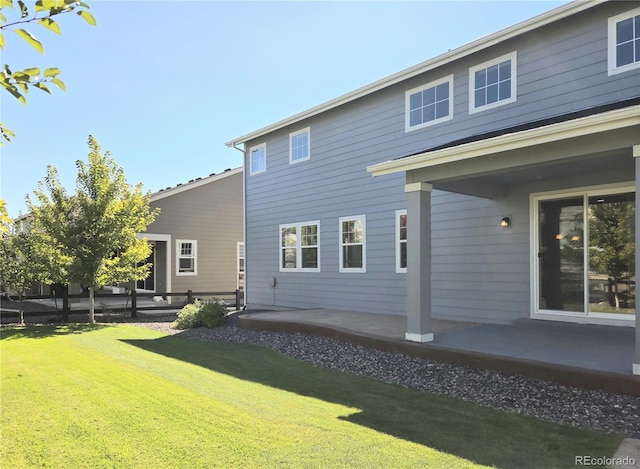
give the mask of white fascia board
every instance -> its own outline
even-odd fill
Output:
[[[640,125],[640,105],[630,107],[536,128],[442,149],[414,155],[369,166],[365,169],[373,176],[378,176],[434,166],[516,149],[564,140],[636,125]]]
[[[174,187],[160,191],[151,194],[151,202],[152,202],[184,192],[231,176],[242,172],[244,167],[240,167],[234,169],[210,176]]]
[[[317,115],[408,79],[452,62],[512,38],[591,8],[609,0],[575,0],[571,2],[512,26],[486,36],[421,63],[379,80],[329,101],[262,128],[229,141],[224,144],[228,147],[234,147],[310,117]]]

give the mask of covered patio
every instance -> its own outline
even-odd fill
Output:
[[[441,362],[495,370],[587,389],[600,389],[612,392],[640,396],[640,377],[632,375],[627,363],[634,358],[635,329],[610,326],[578,324],[522,319],[511,325],[483,324],[433,319],[434,340],[428,343],[418,343],[405,340],[406,320],[405,316],[321,309],[277,311],[245,312],[238,317],[239,325],[248,329],[320,335],[367,347],[410,355]],[[595,360],[591,352],[597,346],[600,353]]]
[[[367,171],[375,176],[404,172],[406,177],[407,211],[407,308],[405,340],[497,356],[601,373],[613,373],[619,376],[640,375],[640,330],[634,326],[640,322],[640,310],[635,305],[635,281],[640,264],[640,252],[632,246],[640,246],[640,213],[634,208],[640,200],[637,183],[640,179],[640,105],[635,99],[486,134],[478,134],[467,139],[368,167]],[[438,331],[434,317],[432,277],[432,194],[435,190],[495,200],[498,207],[505,207],[504,226],[509,226],[509,208],[519,204],[522,227],[529,232],[529,249],[522,244],[518,255],[529,250],[529,294],[513,291],[514,295],[528,296],[529,312],[522,310],[509,317],[507,311],[496,315],[495,320],[513,325],[486,324],[471,329],[445,333]],[[631,218],[628,243],[633,247],[627,265],[624,309],[616,295],[614,309],[594,299],[593,253],[604,249],[590,245],[590,203],[605,202],[605,196],[620,201],[623,196]],[[566,208],[574,197],[578,208],[562,217],[558,211]],[[577,285],[568,293],[568,276]],[[592,374],[589,379],[605,379],[604,375]],[[574,256],[573,264],[567,268],[569,254]],[[568,254],[570,240],[577,248]],[[556,204],[555,221],[550,205]],[[609,274],[609,293],[613,291]],[[628,381],[637,387],[640,381]],[[527,207],[523,195],[530,199]]]

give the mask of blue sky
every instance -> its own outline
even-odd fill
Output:
[[[0,149],[0,197],[5,199],[11,216],[25,211],[24,197],[45,177],[47,164],[57,166],[65,188],[73,193],[76,175],[75,160],[87,158],[87,136],[92,133],[125,171],[130,184],[142,182],[145,189],[154,191],[242,164],[241,152],[226,148],[223,143],[343,94],[479,38],[559,6],[566,1],[452,1],[336,2],[88,1],[98,25],[92,28],[77,16],[61,17],[62,37],[36,25],[29,29],[44,43],[45,55],[40,55],[14,34],[5,33],[6,43],[1,62],[10,64],[14,70],[34,66],[60,68],[68,91],[54,90],[52,97],[36,89],[29,93],[25,107],[3,91],[0,97],[1,121],[17,133],[15,140]]]

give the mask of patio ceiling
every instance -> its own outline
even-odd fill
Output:
[[[523,185],[569,177],[598,173],[604,176],[609,172],[621,170],[627,172],[633,179],[634,165],[631,148],[609,151],[561,160],[554,161],[550,163],[527,166],[519,168],[486,173],[478,173],[462,177],[443,179],[433,183],[435,189],[487,198],[494,198],[508,195],[514,189]]]

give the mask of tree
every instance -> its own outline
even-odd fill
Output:
[[[24,324],[23,299],[28,289],[35,283],[51,283],[51,279],[64,264],[58,262],[60,259],[55,249],[28,224],[22,228],[16,223],[11,226],[3,224],[5,228],[0,243],[0,269],[2,283],[6,289],[18,295],[19,301],[19,324]]]
[[[96,25],[95,19],[88,10],[89,6],[83,2],[72,0],[37,0],[32,9],[33,15],[23,0],[17,0],[18,9],[14,9],[14,0],[0,0],[0,48],[5,49],[4,31],[11,31],[24,40],[40,53],[44,54],[44,48],[41,42],[29,31],[23,28],[27,25],[37,24],[57,34],[61,34],[60,24],[53,18],[61,15],[75,13],[91,25]],[[52,93],[46,84],[51,83],[64,91],[66,85],[57,77],[62,71],[56,67],[45,68],[42,72],[37,66],[14,71],[8,63],[2,63],[2,71],[0,71],[0,86],[21,102],[26,105],[25,96],[31,88],[37,88],[47,93]],[[5,141],[9,142],[15,136],[14,132],[7,128],[0,121],[0,145]],[[10,22],[4,14],[8,8],[17,14],[19,9],[19,18]]]
[[[621,309],[621,293],[618,288],[624,281],[628,282],[635,271],[635,240],[634,233],[635,225],[634,204],[624,201],[615,201],[610,203],[592,204],[589,211],[590,225],[590,243],[594,248],[590,250],[589,261],[591,270],[604,273],[608,276],[607,285],[608,304],[617,310]],[[624,298],[627,302],[629,298]]]
[[[59,247],[62,254],[57,257],[69,259],[65,276],[54,280],[60,283],[76,282],[89,290],[90,321],[95,324],[95,312],[94,292],[107,285],[145,279],[149,272],[149,265],[145,263],[152,250],[146,239],[138,239],[137,234],[145,231],[159,211],[150,211],[150,192],[144,193],[141,184],[132,187],[127,182],[122,168],[117,165],[108,152],[102,153],[99,144],[93,136],[89,136],[88,143],[90,150],[88,162],[76,161],[78,172],[75,194],[69,197],[59,182],[57,170],[50,165],[44,181],[34,193],[39,204],[27,197],[27,204],[31,213],[31,223],[47,236],[51,244]]]
[[[11,227],[12,219],[8,216],[8,212],[6,206],[6,202],[0,198],[0,235],[1,235],[10,231]]]

